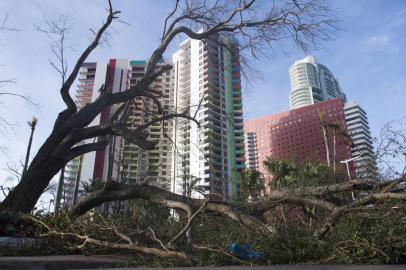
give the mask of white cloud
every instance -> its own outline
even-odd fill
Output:
[[[368,42],[372,45],[381,46],[385,46],[390,45],[390,37],[387,35],[374,35],[368,39]]]
[[[387,34],[375,34],[375,35],[367,37],[365,41],[365,43],[367,46],[372,48],[378,50],[393,52],[398,50],[399,48],[395,45],[391,36]]]

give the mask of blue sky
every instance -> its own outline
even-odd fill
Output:
[[[0,32],[0,78],[15,78],[17,82],[6,89],[29,95],[41,108],[34,108],[17,99],[6,99],[0,106],[0,113],[15,125],[15,130],[0,138],[0,145],[8,145],[8,155],[0,154],[0,182],[8,174],[3,170],[7,163],[14,164],[23,159],[29,132],[26,122],[35,114],[39,119],[38,128],[34,139],[33,150],[34,154],[50,132],[56,115],[65,107],[59,96],[59,78],[49,64],[50,57],[48,42],[43,34],[36,31],[34,27],[42,22],[40,8],[50,15],[62,12],[70,16],[72,26],[71,39],[72,50],[68,52],[70,66],[92,36],[88,28],[96,28],[100,25],[105,14],[106,1],[58,0],[1,0],[0,5],[0,18],[8,15],[7,25],[19,28],[18,32]],[[330,2],[342,21],[341,25],[342,29],[334,40],[320,44],[321,49],[312,53],[333,72],[349,99],[358,102],[367,111],[373,136],[378,135],[379,130],[387,121],[404,117],[406,112],[406,0],[337,0]],[[121,58],[144,59],[148,57],[159,40],[163,18],[170,9],[170,1],[128,1],[112,0],[115,8],[122,11],[121,18],[129,24],[117,24],[113,27],[111,44],[98,49],[90,56],[89,61],[106,61],[110,58]],[[288,97],[290,89],[288,69],[295,60],[305,57],[304,53],[298,50],[291,50],[284,53],[276,50],[267,58],[254,63],[257,69],[261,70],[262,80],[250,84],[244,93],[244,111],[246,120],[267,114],[271,114],[289,109]],[[173,44],[169,51],[173,51],[177,44]]]

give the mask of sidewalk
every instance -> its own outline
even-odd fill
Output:
[[[51,270],[74,269],[97,269],[103,267],[118,267],[127,262],[128,258],[123,256],[96,255],[94,256],[70,255],[62,255],[60,256],[37,256],[15,257],[0,257],[0,269],[15,270]]]
[[[161,268],[133,267],[128,268],[122,267],[127,261],[129,257],[121,256],[99,255],[92,256],[72,255],[63,255],[59,256],[44,256],[10,257],[0,257],[0,270],[50,270],[85,269],[89,270],[94,268],[94,270],[103,268],[105,270],[146,270],[163,269]],[[204,267],[191,267],[183,268],[179,267],[171,268],[164,268],[168,270],[190,270],[194,269],[199,270],[257,270],[393,270],[402,270],[406,269],[406,265],[317,265],[304,264],[300,265],[283,265],[261,266],[255,266],[251,267],[247,266]]]

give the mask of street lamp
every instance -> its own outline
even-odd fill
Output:
[[[346,167],[348,176],[348,180],[351,181],[351,177],[349,168],[349,164],[348,166],[349,162],[350,162],[362,157],[361,155],[357,156],[356,157],[341,161],[339,162],[347,164],[346,165]]]
[[[348,176],[348,180],[351,181],[351,177],[349,167],[349,162],[353,161],[362,157],[361,155],[357,156],[356,157],[341,161],[339,162],[341,163],[345,163],[346,165],[347,172]],[[353,202],[355,199],[354,192],[351,192]]]

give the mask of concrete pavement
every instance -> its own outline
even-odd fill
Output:
[[[305,265],[283,265],[261,266],[237,266],[215,267],[190,267],[180,268],[163,268],[166,270],[222,270],[406,270],[406,265],[311,265],[307,264]],[[139,267],[137,268],[108,268],[102,270],[150,270],[163,269],[161,268],[155,268]]]

